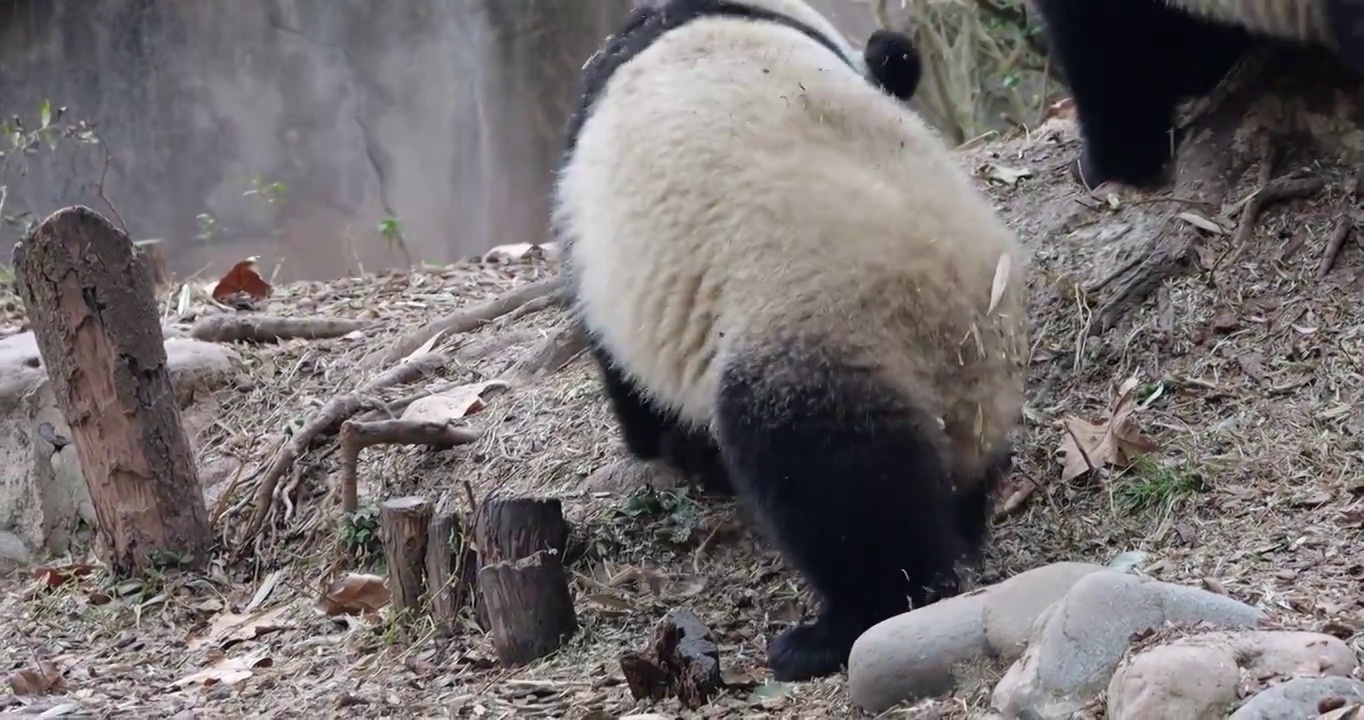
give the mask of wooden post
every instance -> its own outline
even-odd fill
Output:
[[[558,499],[517,498],[486,501],[479,510],[475,534],[481,568],[477,580],[481,602],[480,609],[485,613],[498,659],[505,666],[523,665],[551,653],[577,632],[578,624],[562,560],[568,537],[568,528]]]
[[[458,516],[450,509],[436,515],[431,522],[428,535],[426,563],[427,583],[431,599],[430,612],[438,627],[448,633],[457,629],[459,615],[471,594],[476,581],[477,559],[472,542],[466,542]]]
[[[170,380],[161,325],[147,265],[141,261],[128,237],[91,209],[75,205],[55,212],[14,249],[16,286],[26,308],[57,404],[68,422],[95,509],[103,559],[116,575],[140,574],[153,565],[171,564],[202,570],[208,559],[213,538],[192,452],[183,430]]]
[[[433,514],[433,507],[425,498],[413,496],[386,501],[381,504],[379,518],[381,538],[385,553],[394,608],[399,611],[418,608],[423,594],[429,525]]]

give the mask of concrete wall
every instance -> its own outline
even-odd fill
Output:
[[[94,120],[111,156],[103,190],[135,238],[165,238],[172,270],[183,276],[211,264],[209,275],[248,255],[260,255],[267,274],[280,262],[279,278],[321,278],[403,264],[405,256],[382,239],[375,226],[389,214],[402,220],[412,261],[445,262],[478,253],[492,245],[542,238],[545,226],[545,193],[581,65],[629,8],[629,0],[151,0],[0,0],[0,118],[16,114],[34,124],[43,98],[68,108],[68,118]],[[6,211],[29,210],[39,217],[76,201],[112,214],[98,195],[104,151],[68,142],[28,157],[28,174],[6,173],[12,196]],[[823,1],[858,42],[872,28],[868,6],[849,0]],[[276,207],[244,195],[256,177],[288,186],[284,202]],[[216,218],[212,241],[197,240],[201,212]],[[19,236],[13,226],[0,227],[0,242],[7,250]]]

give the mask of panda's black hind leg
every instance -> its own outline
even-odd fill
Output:
[[[1249,36],[1238,28],[1215,24],[1167,6],[1162,0],[1037,0],[1053,57],[1075,101],[1084,148],[1076,170],[1082,182],[1091,188],[1109,180],[1148,188],[1161,182],[1171,154],[1173,114],[1180,99],[1208,93],[1232,66],[1246,46]]]
[[[640,391],[616,366],[609,352],[588,333],[589,348],[602,374],[603,384],[619,426],[627,449],[635,457],[644,461],[663,460],[690,479],[696,480],[709,494],[730,495],[732,490],[716,444],[708,433],[695,431],[682,425],[675,414],[658,408],[647,401]]]
[[[737,493],[764,522],[789,564],[802,573],[823,604],[816,621],[785,631],[768,643],[769,667],[777,680],[794,681],[837,673],[846,663],[853,643],[869,626],[910,609],[909,596],[917,606],[957,593],[954,564],[967,547],[956,526],[957,510],[949,494],[946,470],[927,434],[939,430],[930,418],[907,404],[868,367],[852,364],[820,345],[796,341],[771,343],[766,350],[739,355],[722,371],[717,409],[718,438]]]

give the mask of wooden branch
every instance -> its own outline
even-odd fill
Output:
[[[438,514],[429,525],[426,564],[427,581],[430,594],[430,612],[438,628],[449,635],[458,627],[458,616],[468,602],[476,583],[477,555],[471,543],[467,542],[457,515],[451,509]]]
[[[223,313],[201,319],[195,323],[190,332],[191,337],[206,342],[242,342],[265,343],[298,338],[311,340],[341,337],[357,330],[363,330],[374,325],[373,321],[323,317],[305,317],[301,318],[252,315],[238,315]]]
[[[205,567],[213,539],[193,454],[182,427],[167,366],[168,361],[148,264],[139,259],[130,239],[92,209],[76,205],[54,212],[14,249],[16,288],[24,303],[57,404],[68,423],[96,514],[102,558],[116,575],[139,574],[167,561],[197,569]]]
[[[556,372],[585,349],[587,338],[581,324],[570,319],[562,323],[551,336],[512,365],[503,375],[513,385],[523,383],[540,374]]]
[[[390,364],[410,354],[436,335],[443,332],[452,334],[472,331],[515,310],[533,300],[559,292],[562,286],[562,279],[556,277],[520,286],[480,305],[463,309],[428,323],[387,348],[375,351],[362,360],[361,367],[372,367]]]
[[[279,481],[315,439],[332,432],[351,416],[374,405],[372,397],[376,392],[391,386],[408,383],[441,369],[448,362],[448,357],[440,353],[430,353],[393,367],[370,380],[354,391],[332,398],[298,431],[277,450],[270,464],[260,477],[255,498],[254,511],[239,537],[242,543],[258,536],[273,505],[274,493]]]
[[[438,449],[444,449],[477,441],[481,435],[478,431],[438,422],[395,419],[364,422],[348,419],[341,426],[340,446],[342,467],[340,484],[342,513],[350,513],[358,509],[358,495],[357,484],[359,455],[364,448],[380,444],[426,445]]]
[[[703,706],[725,686],[720,668],[718,647],[712,639],[710,631],[690,609],[678,608],[669,612],[655,629],[653,645],[642,653],[627,653],[620,658],[620,664],[632,697],[637,700],[648,699],[659,701],[674,694],[685,708],[694,709]]]
[[[417,609],[425,588],[425,572],[429,527],[433,514],[433,506],[424,498],[412,496],[387,501],[381,504],[379,513],[380,535],[388,568],[389,584],[394,608],[400,611]]]

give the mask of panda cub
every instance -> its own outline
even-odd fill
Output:
[[[582,102],[569,123],[567,148],[553,194],[554,227],[564,245],[568,285],[628,449],[635,457],[705,467],[747,505],[822,602],[818,617],[768,641],[768,663],[776,679],[792,681],[837,673],[863,630],[882,620],[959,591],[955,562],[980,550],[986,531],[990,491],[1010,465],[1012,432],[1021,418],[1027,331],[1024,303],[1026,259],[1015,238],[936,135],[905,103],[917,81],[907,42],[889,37],[877,70],[827,20],[802,0],[674,0],[634,13],[584,69]]]
[[[1359,0],[1032,0],[1041,14],[1053,58],[1074,98],[1085,149],[1075,169],[1080,180],[1090,188],[1111,180],[1142,188],[1160,184],[1174,144],[1170,132],[1178,102],[1210,92],[1228,72],[1255,36],[1302,42],[1329,48],[1346,64],[1364,73],[1364,3]]]

